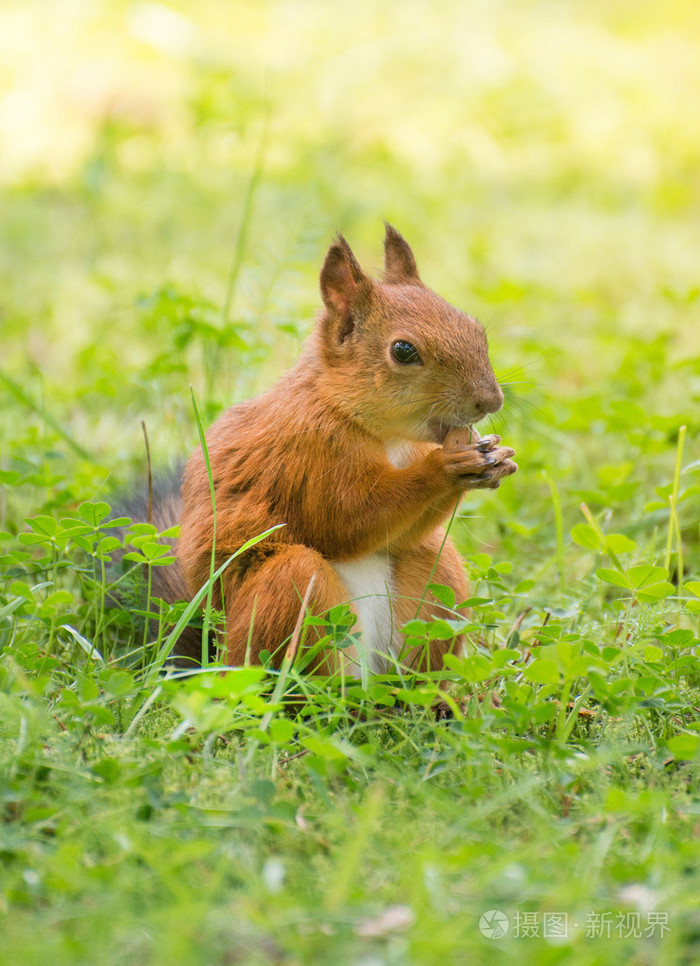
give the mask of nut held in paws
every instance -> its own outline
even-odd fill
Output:
[[[479,443],[481,439],[480,435],[476,429],[472,427],[464,429],[460,428],[455,428],[449,431],[444,440],[443,446],[448,449],[456,449],[463,448],[472,444]]]

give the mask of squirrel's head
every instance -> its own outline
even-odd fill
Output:
[[[442,442],[450,429],[469,426],[502,407],[503,394],[491,367],[486,336],[480,322],[446,302],[421,282],[411,247],[393,227],[386,225],[384,274],[381,281],[374,281],[365,275],[344,238],[340,235],[328,251],[319,280],[325,308],[317,323],[316,347],[322,361],[324,382],[340,406],[380,437]]]

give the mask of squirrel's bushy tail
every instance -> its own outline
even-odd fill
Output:
[[[150,522],[161,532],[179,524],[181,513],[181,489],[183,466],[154,475],[150,497]],[[170,604],[191,598],[188,588],[178,560],[169,565],[151,567],[151,597],[161,599]],[[118,494],[112,512],[119,517],[128,517],[133,523],[149,521],[149,494],[147,484],[142,484],[125,493]],[[183,667],[192,667],[201,664],[202,632],[196,621],[185,628],[174,647],[171,664]],[[138,598],[145,598],[145,582],[140,581]],[[213,638],[209,645],[209,656],[213,659],[215,650]],[[177,538],[163,538],[170,542],[175,552],[177,546]],[[139,605],[144,609],[147,601],[139,599]],[[116,601],[124,603],[119,594],[115,594]]]

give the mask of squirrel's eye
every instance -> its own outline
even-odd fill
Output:
[[[390,347],[391,354],[394,360],[401,364],[420,364],[422,361],[419,353],[416,347],[410,342],[403,340],[396,340]]]

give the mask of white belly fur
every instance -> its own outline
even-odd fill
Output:
[[[357,615],[361,640],[360,658],[366,660],[370,671],[374,673],[383,673],[391,668],[387,657],[397,654],[393,616],[390,597],[392,590],[392,576],[390,563],[386,555],[374,554],[356,560],[331,563],[346,588],[351,609]]]
[[[399,469],[404,468],[409,465],[413,461],[415,454],[414,446],[411,442],[404,440],[392,440],[386,443],[385,448],[387,458],[392,465]]]
[[[390,670],[393,664],[386,658],[395,656],[400,653],[390,596],[393,592],[391,565],[385,554],[371,554],[357,560],[331,563],[346,588],[351,609],[357,615],[361,641],[360,660],[366,660],[371,673],[384,673]],[[403,468],[411,463],[414,453],[413,444],[406,440],[396,439],[386,443],[385,448],[388,461],[398,468]]]

